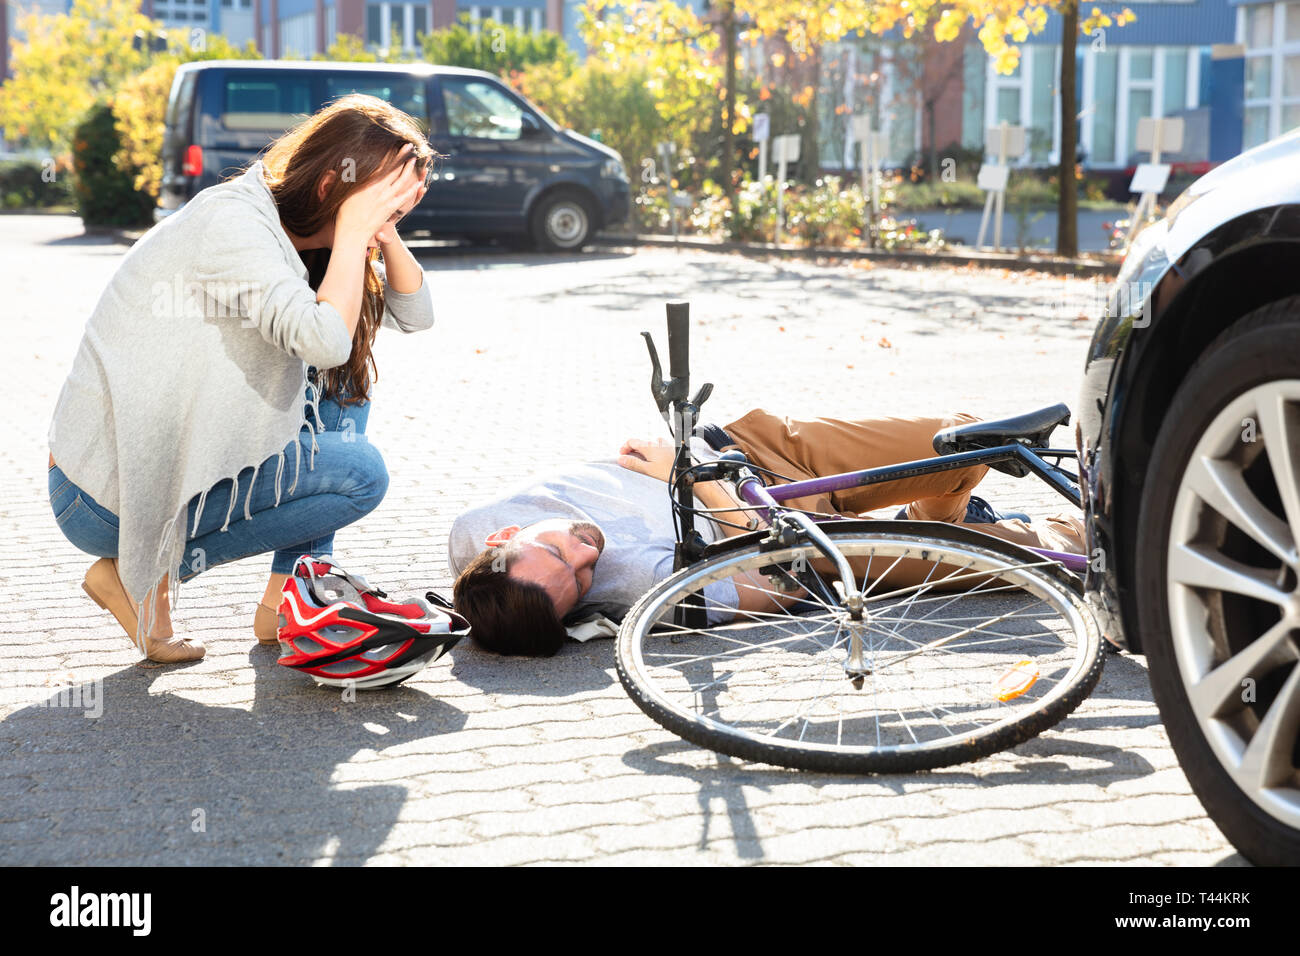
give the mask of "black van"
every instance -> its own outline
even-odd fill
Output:
[[[157,221],[179,208],[198,192],[249,166],[275,137],[339,96],[358,91],[382,98],[411,115],[425,130],[434,149],[443,155],[422,203],[404,218],[403,231],[427,230],[439,236],[516,239],[531,236],[543,249],[566,250],[580,248],[597,230],[624,221],[629,213],[630,183],[621,156],[611,148],[560,126],[495,76],[482,71],[425,64],[338,63],[321,61],[213,60],[182,64],[177,70],[168,103],[163,144],[163,172]]]

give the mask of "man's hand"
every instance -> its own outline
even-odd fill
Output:
[[[618,463],[623,467],[666,482],[670,480],[673,466],[676,456],[676,447],[664,437],[652,440],[644,439],[630,439],[624,442],[619,452]]]

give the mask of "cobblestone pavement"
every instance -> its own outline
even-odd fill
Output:
[[[182,588],[175,626],[206,641],[209,655],[193,666],[142,667],[117,627],[77,587],[90,560],[67,544],[51,518],[44,478],[46,426],[86,318],[126,249],[83,235],[75,218],[6,216],[1,220],[10,405],[0,455],[9,476],[2,505],[0,639],[5,684],[0,702],[0,864],[526,863],[1205,864],[1241,862],[1193,797],[1150,700],[1142,658],[1112,657],[1094,695],[1058,727],[1007,753],[932,773],[858,778],[793,772],[721,758],[661,731],[631,703],[616,680],[612,642],[571,643],[553,660],[504,660],[462,644],[406,685],[348,702],[275,665],[275,651],[256,646],[250,624],[270,559],[249,559],[214,569]],[[992,272],[762,262],[713,254],[609,250],[570,258],[429,249],[421,253],[438,308],[438,326],[411,339],[384,332],[376,349],[380,375],[369,432],[388,460],[391,491],[378,511],[337,537],[339,557],[394,593],[449,586],[444,537],[458,509],[501,490],[518,474],[609,454],[626,436],[664,433],[651,403],[642,328],[662,334],[665,301],[691,301],[694,370],[717,386],[706,417],[725,422],[758,403],[788,414],[866,415],[964,410],[991,418],[1075,397],[1090,322],[1053,306],[1074,281]],[[1047,488],[995,475],[984,484],[994,504],[1045,515],[1058,508]],[[97,700],[68,708],[71,688],[99,689]]]

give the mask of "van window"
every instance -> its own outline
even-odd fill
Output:
[[[325,80],[325,104],[329,103],[341,96],[355,92],[370,95],[389,102],[412,117],[427,135],[429,128],[425,80],[419,78],[396,75],[345,74],[341,75],[328,75]]]
[[[466,137],[502,140],[515,140],[520,138],[523,109],[498,86],[479,79],[444,76],[440,80],[448,126],[448,134],[453,137]]]
[[[178,135],[183,136],[187,135],[189,131],[189,115],[193,101],[194,91],[197,84],[198,74],[194,72],[190,72],[184,75],[175,93],[168,106],[165,122],[166,128],[175,130]],[[181,124],[185,124],[183,129],[178,128]]]
[[[281,132],[294,126],[313,112],[310,77],[306,76],[264,74],[236,74],[226,78],[223,93],[222,125],[228,129]]]

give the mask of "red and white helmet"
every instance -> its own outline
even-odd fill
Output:
[[[358,576],[349,574],[327,557],[302,556],[295,563],[293,575],[285,582],[279,607],[278,635],[282,651],[277,663],[304,672],[321,685],[370,689],[401,683],[440,657],[468,632],[468,622],[431,591],[427,598],[447,606],[436,607],[416,596],[401,603],[389,602],[385,593]]]

